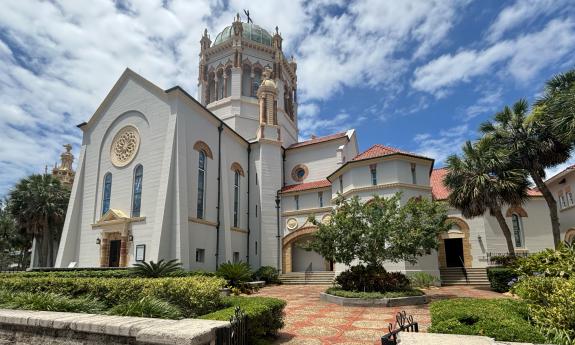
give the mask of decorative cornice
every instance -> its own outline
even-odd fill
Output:
[[[353,168],[363,166],[368,166],[374,162],[378,162],[392,160],[400,160],[414,163],[427,164],[431,163],[433,166],[433,160],[423,158],[415,157],[405,153],[397,152],[384,156],[369,158],[358,160],[349,160],[343,165],[326,178],[332,182],[335,178]]]
[[[217,226],[217,223],[215,222],[210,221],[193,217],[189,217],[188,220],[191,222],[195,223],[202,224],[215,227]]]
[[[315,208],[303,209],[291,211],[286,211],[282,213],[282,216],[286,217],[288,216],[292,216],[308,214],[321,213],[325,212],[329,212],[334,208],[330,206],[325,206],[327,207]]]
[[[107,221],[91,224],[91,225],[93,229],[100,228],[112,225],[124,224],[145,221],[146,217],[132,217],[130,218],[124,218]]]
[[[399,188],[424,191],[431,192],[432,189],[431,186],[427,186],[417,185],[405,183],[390,183],[386,184],[382,184],[373,186],[355,188],[348,190],[343,193],[343,197],[347,197],[352,194],[362,192],[368,191],[372,191],[386,189]],[[331,200],[335,202],[335,198]]]

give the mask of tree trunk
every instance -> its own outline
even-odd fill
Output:
[[[536,169],[531,169],[529,172],[535,183],[538,189],[539,189],[548,205],[552,228],[553,239],[555,248],[557,248],[561,242],[560,226],[557,207],[557,203],[551,192]]]
[[[508,249],[509,254],[515,255],[514,244],[513,246],[512,235],[510,229],[502,213],[501,208],[497,208],[497,209],[492,210],[492,212],[497,220],[505,238]]]

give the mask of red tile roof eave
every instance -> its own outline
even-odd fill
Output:
[[[327,180],[321,180],[319,181],[315,181],[304,183],[296,184],[285,186],[279,191],[280,194],[284,194],[286,193],[306,191],[315,189],[326,188],[331,187],[331,183]]]
[[[325,136],[312,139],[309,139],[301,142],[295,143],[287,147],[286,150],[294,149],[311,145],[328,142],[334,140],[345,138],[349,139],[347,136],[347,132],[340,132],[342,133],[337,133]]]

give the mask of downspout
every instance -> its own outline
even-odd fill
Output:
[[[218,128],[218,175],[217,180],[218,184],[217,191],[217,212],[216,235],[216,270],[219,266],[219,262],[220,232],[220,218],[221,196],[221,136],[223,129],[223,121]]]
[[[248,144],[247,154],[248,158],[247,173],[247,199],[248,197],[247,206],[247,251],[246,260],[249,266],[250,260],[250,231],[251,233],[250,226],[250,182],[251,178],[250,173],[250,165],[251,143]]]
[[[276,204],[276,208],[277,228],[277,237],[276,235],[277,241],[277,268],[279,272],[281,272],[280,261],[281,250],[280,243],[281,239],[280,230],[280,202],[281,200],[279,196],[279,190],[276,195],[276,199],[275,200]]]

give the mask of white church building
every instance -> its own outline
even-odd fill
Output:
[[[185,269],[213,271],[223,262],[248,262],[252,267],[273,266],[285,273],[308,271],[341,271],[344,265],[326,261],[319,254],[303,250],[297,243],[306,240],[317,228],[308,222],[309,215],[326,222],[338,192],[347,197],[358,195],[365,201],[375,195],[390,195],[400,191],[404,200],[414,197],[443,197],[433,159],[377,144],[360,154],[354,130],[298,142],[297,63],[283,55],[279,30],[273,34],[252,23],[241,22],[239,17],[212,40],[205,31],[201,41],[197,100],[179,86],[164,90],[129,69],[125,71],[90,119],[78,126],[83,131],[83,139],[56,263],[56,267],[127,267],[138,261],[179,259]],[[451,216],[460,224],[444,238],[461,240],[420,259],[417,265],[401,263],[388,265],[391,270],[423,270],[436,275],[456,259],[445,258],[456,254],[466,260],[465,267],[485,267],[487,261],[481,261],[488,251],[502,251],[505,242],[498,235],[493,221],[465,220],[453,210]],[[534,195],[534,206],[528,206],[529,218],[523,216],[523,227],[534,221],[521,245],[538,249],[551,243],[551,236],[544,212],[544,202]],[[526,215],[519,210],[511,210],[509,220],[511,225],[513,214]],[[532,232],[537,233],[532,240],[527,238]]]

